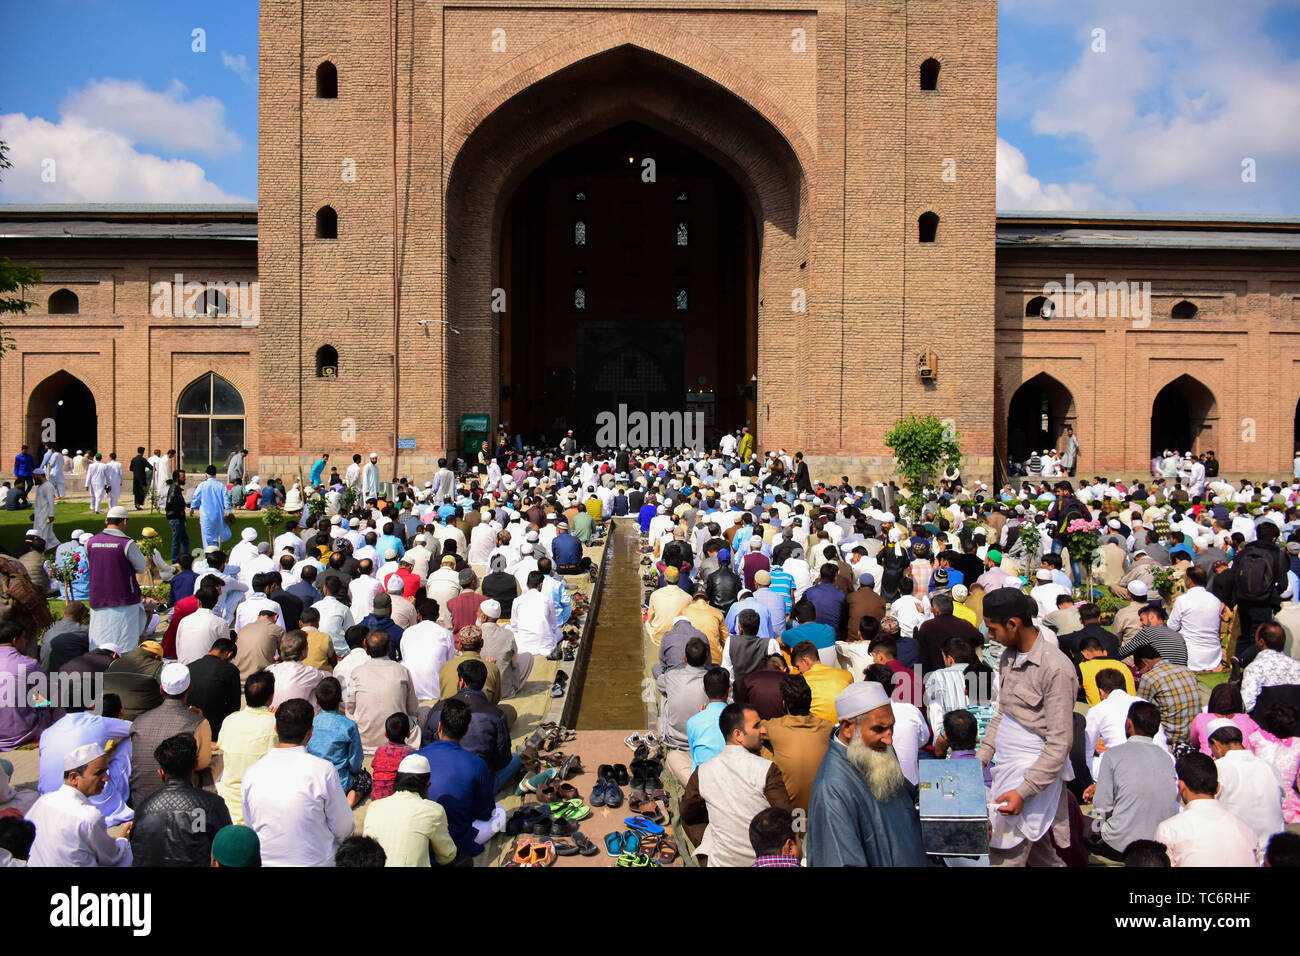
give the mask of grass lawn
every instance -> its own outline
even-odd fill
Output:
[[[64,502],[56,505],[54,528],[60,543],[67,542],[74,528],[94,534],[105,528],[103,512],[96,517],[84,502]],[[0,546],[11,553],[21,553],[25,533],[32,528],[33,514],[30,509],[23,511],[7,511],[0,509]],[[147,526],[155,529],[159,533],[158,547],[165,559],[169,559],[171,552],[171,533],[169,523],[161,511],[155,513],[131,511],[126,533],[138,538],[141,529]],[[260,512],[249,513],[241,511],[236,513],[234,536],[223,543],[226,550],[238,540],[240,531],[245,527],[252,526],[263,540],[267,537]],[[191,549],[201,547],[198,516],[186,518]],[[129,495],[123,497],[131,508]],[[278,528],[276,534],[281,533],[284,528]]]

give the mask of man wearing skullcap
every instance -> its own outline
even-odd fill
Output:
[[[132,824],[127,824],[123,836],[115,839],[109,835],[103,813],[89,801],[101,792],[108,778],[108,758],[101,743],[90,743],[68,752],[63,762],[63,784],[56,791],[43,795],[32,807],[25,818],[36,826],[36,835],[28,857],[28,867],[61,866],[131,866],[132,854],[128,838]]]
[[[856,867],[927,866],[921,838],[920,820],[915,805],[915,789],[907,782],[892,744],[894,713],[885,687],[874,681],[855,682],[836,695],[834,702],[838,726],[814,779],[809,805],[806,851],[809,866]]]
[[[664,584],[652,592],[647,604],[646,626],[650,633],[652,642],[658,646],[673,622],[691,602],[691,595],[680,586],[680,571],[677,567],[668,566],[663,571]]]
[[[252,828],[241,825],[226,826],[218,831],[212,842],[211,863],[212,867],[261,867],[261,861],[259,840],[256,833]]]
[[[212,753],[212,733],[210,724],[204,716],[191,710],[186,702],[191,682],[190,672],[185,664],[173,662],[163,666],[159,676],[159,682],[164,698],[159,705],[135,718],[131,725],[132,763],[130,782],[132,806],[138,808],[146,798],[158,791],[163,783],[158,774],[159,765],[155,757],[155,749],[166,739],[180,733],[190,733],[196,740],[197,761],[194,772],[202,772],[210,766]]]
[[[431,777],[431,767],[426,757],[414,753],[405,757],[398,766],[393,795],[371,804],[366,813],[363,835],[374,839],[384,848],[387,867],[429,867],[431,853],[439,865],[448,865],[457,857],[457,848],[449,833],[446,812],[440,804],[427,798]]]
[[[1073,708],[1079,686],[1074,664],[1054,645],[1043,638],[1033,622],[1034,604],[1026,594],[1014,588],[1001,588],[986,595],[982,612],[991,638],[1004,647],[998,663],[999,710],[989,724],[977,755],[987,766],[996,752],[991,793],[998,808],[991,816],[990,866],[1065,865],[1052,846],[1052,836],[1060,847],[1070,843],[1066,783],[1074,778],[1069,756],[1074,732]]]
[[[146,570],[146,561],[135,541],[127,534],[128,510],[122,506],[115,506],[108,511],[105,530],[91,538],[87,546],[89,569],[91,619],[89,626],[89,645],[94,648],[110,642],[125,653],[138,645],[147,622],[140,588],[136,576]]]

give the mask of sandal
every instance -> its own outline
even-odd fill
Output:
[[[530,845],[530,865],[545,867],[553,864],[556,856],[552,841],[548,841],[540,843],[534,843]]]
[[[624,853],[619,855],[615,865],[618,867],[639,868],[658,866],[650,857],[643,854],[635,853]]]
[[[675,842],[672,837],[665,834],[661,839],[658,860],[661,866],[667,866],[672,864],[676,860],[679,855],[679,850]]]
[[[639,853],[641,842],[641,835],[637,832],[633,830],[623,831],[621,835],[622,852],[628,854],[634,854]]]
[[[510,862],[511,865],[520,866],[531,866],[531,843],[526,837],[522,837],[517,840],[513,858]]]
[[[600,851],[598,846],[591,841],[586,835],[579,831],[574,833],[572,839],[581,854],[588,857],[598,855]]]
[[[571,856],[576,855],[580,852],[579,848],[573,840],[565,839],[553,839],[552,843],[555,853],[559,856]]]
[[[561,781],[565,780],[577,774],[585,772],[580,756],[576,754],[567,757],[561,766],[559,777]]]
[[[629,748],[635,752],[638,748],[644,745],[644,740],[639,733],[634,733],[625,738],[625,743]]]
[[[612,857],[619,857],[623,851],[623,837],[622,833],[615,831],[605,835],[604,842],[607,854]]]
[[[642,832],[652,835],[662,835],[665,831],[664,827],[650,819],[638,816],[634,816],[624,820],[625,825],[636,832]]]

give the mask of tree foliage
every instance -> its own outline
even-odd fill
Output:
[[[0,257],[0,316],[7,314],[25,314],[34,303],[25,299],[22,294],[26,287],[41,282],[40,272],[32,267],[13,263],[6,257]],[[12,337],[6,329],[0,324],[0,352],[13,348]],[[8,146],[0,140],[0,170],[11,168],[12,164],[8,158]]]
[[[884,438],[884,442],[893,452],[897,474],[902,476],[909,493],[908,510],[914,519],[919,516],[925,501],[923,491],[945,468],[960,469],[961,458],[960,434],[950,425],[933,416],[918,416],[913,414],[897,421]]]

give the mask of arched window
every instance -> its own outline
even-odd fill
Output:
[[[572,237],[574,246],[579,247],[586,245],[587,237],[587,232],[585,220],[579,219],[574,221]]]
[[[922,63],[920,69],[920,89],[924,91],[936,91],[940,69],[940,64],[938,60],[933,58],[929,58]]]
[[[48,314],[68,314],[72,315],[79,314],[79,300],[76,294],[67,289],[59,289],[50,295],[48,302]]]
[[[224,317],[228,315],[228,301],[224,294],[217,290],[209,289],[201,293],[197,298],[195,304],[195,315],[210,318]]]
[[[325,61],[318,65],[316,72],[316,98],[335,99],[338,95],[338,77],[336,67],[330,61]]]
[[[235,449],[243,446],[245,438],[245,406],[241,395],[229,381],[214,373],[206,373],[184,389],[177,402],[177,430],[182,468],[199,472],[211,463],[221,467]]]
[[[939,223],[939,216],[933,212],[925,212],[918,218],[919,241],[922,243],[932,243],[936,242]]]
[[[689,223],[685,220],[679,220],[676,226],[676,245],[679,247],[685,247],[689,246]]]
[[[689,294],[686,287],[679,287],[676,293],[676,301],[675,306],[677,311],[686,311],[689,307]]]
[[[1043,317],[1042,312],[1044,305],[1050,301],[1047,296],[1038,296],[1031,299],[1027,304],[1025,310],[1025,316],[1037,318]]]
[[[1190,301],[1184,300],[1177,303],[1171,310],[1171,317],[1177,319],[1188,319],[1193,318],[1198,312],[1198,307]]]
[[[339,360],[338,351],[330,345],[323,345],[316,351],[316,376],[324,378],[337,378]]]
[[[322,239],[338,239],[338,216],[333,207],[326,205],[316,212],[316,237]]]
[[[578,311],[586,311],[586,289],[582,286],[576,286],[573,290],[573,310]]]

